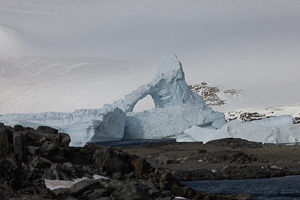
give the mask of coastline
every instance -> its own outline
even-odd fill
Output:
[[[70,137],[67,133],[60,133],[55,129],[49,127],[41,126],[35,130],[31,128],[25,128],[19,125],[12,127],[6,126],[0,122],[0,199],[20,200],[25,199],[66,199],[70,200],[81,199],[116,200],[130,199],[133,200],[145,199],[154,200],[171,200],[183,197],[187,199],[234,200],[253,200],[252,196],[248,194],[216,195],[194,190],[181,183],[176,178],[170,169],[157,167],[148,162],[145,158],[127,152],[119,148],[107,146],[101,146],[94,144],[88,144],[83,147],[69,147]],[[59,180],[63,182],[73,182],[69,187],[52,189],[47,187],[47,180]],[[94,179],[94,175],[99,175],[106,178]],[[149,153],[150,149],[146,148],[143,153]],[[146,144],[156,146],[161,144]],[[78,182],[74,181],[76,179],[82,179]]]
[[[122,147],[122,150],[131,154],[134,154],[146,159],[152,165],[161,168],[166,168],[171,170],[173,175],[177,180],[184,181],[214,180],[233,179],[268,178],[300,174],[300,145],[294,145],[263,144],[258,142],[253,142],[240,139],[228,138],[208,142],[204,144],[200,142],[182,143],[162,143],[144,144],[127,147]]]

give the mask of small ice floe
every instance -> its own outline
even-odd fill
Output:
[[[90,179],[86,177],[82,177],[82,178],[75,179],[72,181],[58,180],[54,180],[44,179],[47,188],[50,188],[48,189],[53,190],[61,188],[69,188],[74,185],[74,184],[86,179]],[[109,179],[109,178],[99,175],[93,175],[93,179],[95,180],[102,179]]]
[[[175,200],[183,199],[187,199],[186,198],[178,196],[177,197],[176,195]]]
[[[281,167],[274,165],[270,168],[275,169],[283,169]]]

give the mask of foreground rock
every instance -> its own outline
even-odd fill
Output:
[[[143,158],[128,153],[121,150],[105,146],[86,145],[85,147],[69,147],[70,138],[68,134],[60,133],[54,129],[47,127],[40,127],[36,130],[19,126],[12,128],[0,124],[0,153],[1,157],[0,162],[0,199],[107,199],[175,199],[175,196],[181,196],[190,199],[252,199],[251,195],[245,194],[241,194],[228,196],[214,195],[196,191],[180,183],[175,177],[170,169],[162,169],[152,166]],[[44,180],[60,180],[69,181],[83,177],[91,178],[86,179],[71,185],[71,187],[51,190],[46,187]],[[96,174],[103,175],[111,179],[91,179]]]

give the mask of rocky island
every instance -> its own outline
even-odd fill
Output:
[[[60,133],[55,129],[48,127],[40,127],[36,130],[20,126],[10,127],[0,123],[0,147],[1,151],[0,170],[0,199],[100,199],[104,200],[113,199],[176,199],[176,197],[183,197],[187,199],[210,199],[214,200],[253,199],[249,194],[217,195],[193,190],[179,181],[261,178],[300,174],[300,168],[299,145],[285,146],[273,144],[266,144],[231,138],[216,140],[204,144],[200,142],[186,143],[178,143],[174,142],[146,144],[124,147],[98,146],[94,144],[88,144],[83,147],[69,147],[70,139],[68,134]],[[49,184],[54,180],[67,181],[69,187],[49,189]],[[96,175],[101,175],[101,179],[94,179]],[[76,182],[73,180],[86,177],[86,178]]]

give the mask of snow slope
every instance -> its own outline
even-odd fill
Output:
[[[300,64],[298,53],[300,49],[300,4],[299,0],[273,1],[247,0],[210,1],[170,0],[137,1],[133,0],[125,1],[67,0],[63,1],[57,0],[0,0],[0,114],[19,113],[30,113],[50,111],[71,112],[76,109],[84,109],[101,108],[104,103],[111,103],[129,93],[139,85],[149,82],[156,73],[156,68],[164,54],[176,53],[185,67],[186,80],[188,84],[198,84],[204,81],[221,88],[244,90],[237,98],[226,98],[227,105],[212,108],[221,111],[228,111],[247,108],[280,106],[299,103],[300,94],[296,88],[299,84]],[[135,107],[140,110],[153,107],[153,103],[148,97],[148,102],[142,102]]]

